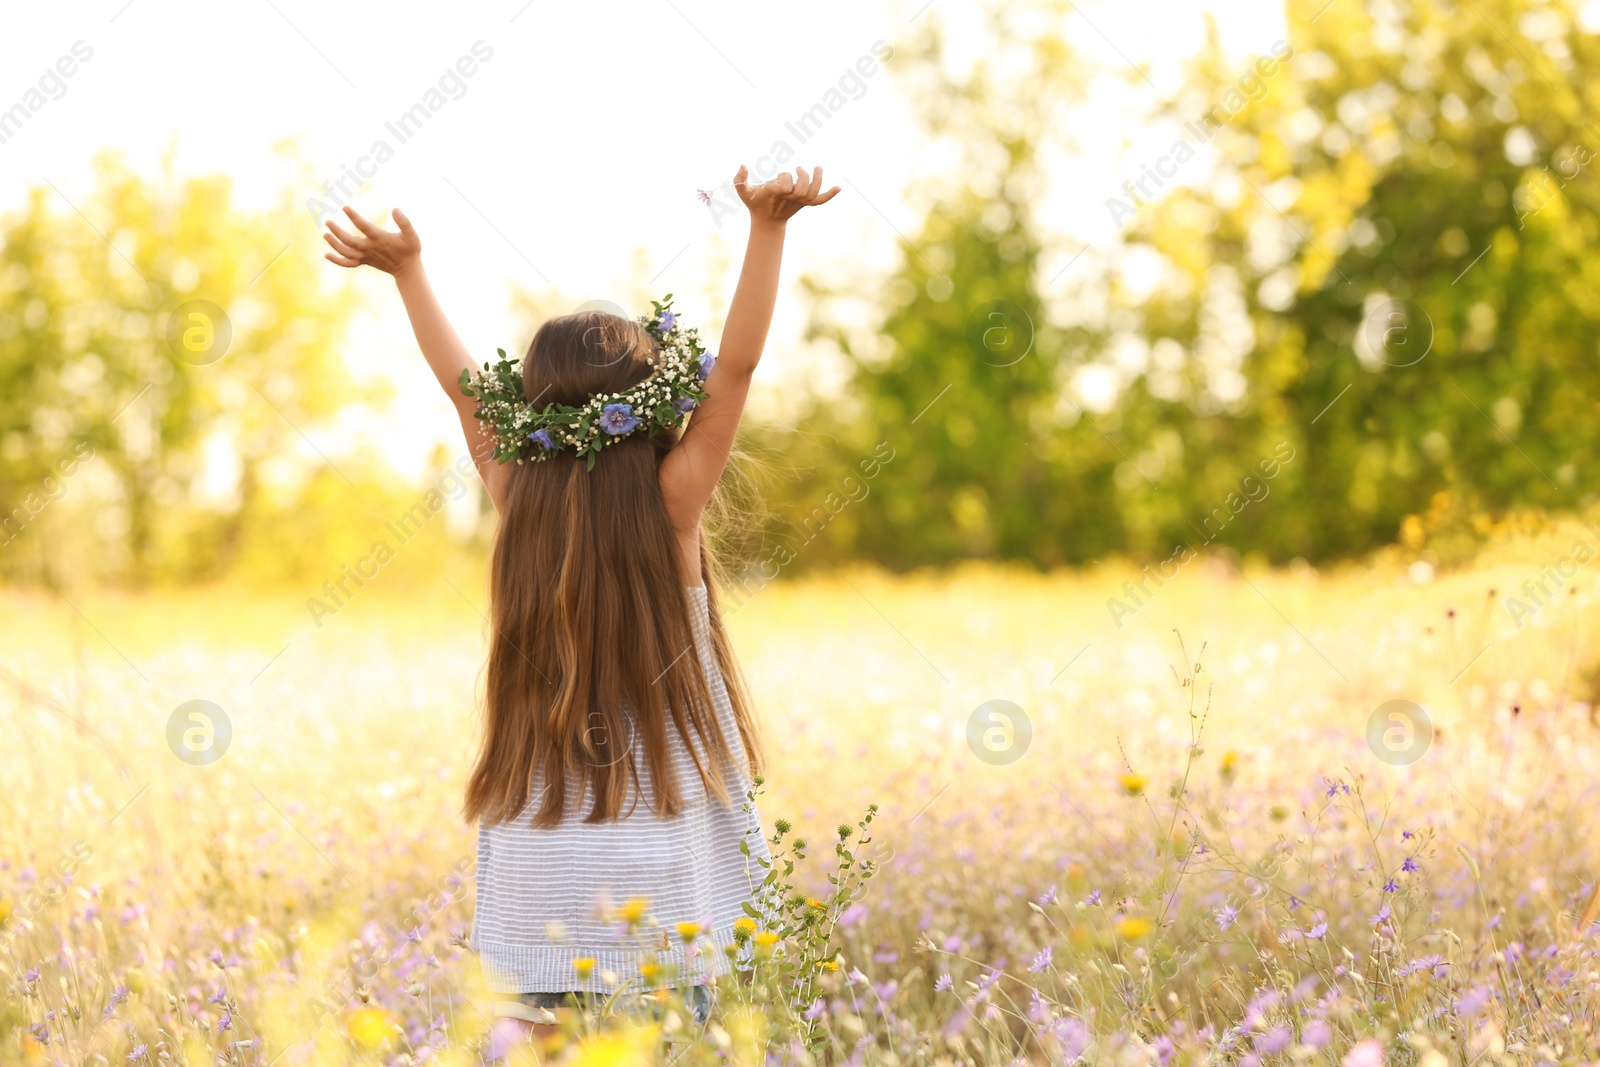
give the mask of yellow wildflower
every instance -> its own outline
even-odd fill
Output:
[[[647,983],[652,983],[662,974],[662,966],[657,962],[648,962],[641,964],[640,971],[643,980]]]
[[[1129,940],[1139,940],[1148,935],[1154,928],[1153,924],[1147,919],[1135,916],[1126,916],[1117,921],[1114,928],[1117,935]]]
[[[702,930],[701,924],[693,922],[681,922],[676,925],[676,931],[685,944],[691,943],[698,937]]]
[[[635,897],[625,901],[619,911],[620,917],[631,926],[638,923],[644,916],[648,907],[648,899]]]
[[[750,938],[756,930],[756,924],[754,920],[748,917],[741,917],[733,923],[733,934],[736,941],[742,942]]]
[[[757,946],[763,948],[770,948],[777,943],[780,939],[778,934],[772,931],[760,931],[754,935],[754,941]]]
[[[596,965],[596,960],[592,957],[582,957],[573,959],[572,964],[579,980],[587,980],[592,974]]]
[[[1220,773],[1225,781],[1231,781],[1236,774],[1237,753],[1230,750],[1224,753],[1220,762]]]
[[[1125,772],[1118,778],[1124,791],[1130,796],[1140,796],[1144,791],[1148,781],[1144,776],[1129,772]]]
[[[833,972],[839,971],[840,967],[839,963],[835,960],[830,959],[817,962],[818,969]]]
[[[14,908],[12,903],[9,897],[0,896],[0,926],[4,926],[6,922],[13,912]]]
[[[379,1007],[369,1005],[351,1013],[347,1019],[347,1032],[355,1043],[367,1049],[375,1049],[386,1043],[392,1037],[395,1018],[391,1013]]]
[[[653,1026],[643,1026],[591,1036],[581,1041],[571,1062],[574,1067],[645,1067],[654,1062],[654,1054],[658,1039],[658,1029]]]

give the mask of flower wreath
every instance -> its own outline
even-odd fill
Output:
[[[652,301],[655,315],[637,320],[657,343],[658,353],[650,361],[656,369],[647,379],[622,392],[595,394],[579,407],[552,403],[537,411],[524,397],[520,359],[509,359],[501,348],[499,363],[485,364],[482,374],[463,369],[458,383],[463,393],[478,400],[475,416],[484,422],[483,432],[495,438],[494,459],[498,462],[543,461],[570,450],[592,470],[598,452],[624,437],[643,429],[650,436],[669,428],[681,428],[692,411],[708,396],[703,385],[716,360],[700,343],[696,329],[679,327],[669,293],[662,301]]]

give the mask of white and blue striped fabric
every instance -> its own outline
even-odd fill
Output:
[[[744,810],[749,785],[732,706],[712,647],[707,595],[704,587],[689,588],[689,608],[698,651],[718,717],[739,764],[727,777],[729,803],[707,794],[686,745],[675,729],[668,728],[671,764],[681,789],[684,811],[665,819],[650,811],[648,767],[639,759],[641,785],[647,792],[623,819],[590,825],[581,821],[592,800],[570,806],[558,827],[534,829],[528,812],[514,822],[480,827],[477,850],[476,899],[471,944],[480,957],[487,986],[495,993],[610,992],[619,986],[640,989],[640,947],[603,913],[634,897],[648,900],[647,914],[669,933],[670,949],[650,956],[682,985],[728,971],[730,963],[723,948],[766,871],[755,860],[769,856],[757,812]],[[692,956],[672,929],[681,922],[700,923],[703,931]],[[591,977],[579,980],[572,961],[587,957],[596,960]],[[741,853],[740,842],[748,842],[750,858]]]

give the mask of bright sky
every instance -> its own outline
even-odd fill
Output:
[[[121,148],[140,171],[153,174],[170,150],[181,173],[227,172],[245,204],[269,204],[286,185],[309,197],[359,163],[379,138],[395,149],[354,199],[372,214],[403,206],[423,235],[430,276],[469,347],[486,357],[524,342],[534,324],[516,322],[508,309],[512,286],[544,292],[565,311],[585,300],[608,299],[639,313],[629,294],[675,292],[680,310],[716,331],[736,274],[745,229],[737,218],[717,226],[694,190],[714,187],[782,139],[846,189],[829,207],[791,225],[781,296],[758,405],[781,417],[794,382],[827,374],[828,354],[805,344],[798,277],[886,269],[893,261],[897,231],[913,232],[918,216],[903,194],[939,157],[928,151],[890,63],[861,80],[856,95],[802,146],[784,126],[822,99],[859,60],[907,38],[915,20],[943,20],[957,41],[979,42],[970,1],[827,0],[799,6],[722,0],[636,0],[574,4],[521,0],[468,4],[96,0],[92,3],[17,6],[0,41],[0,110],[18,102],[62,56],[93,49],[59,91],[0,150],[0,213],[21,205],[26,188],[50,182],[80,204],[92,189],[91,159],[101,148]],[[1205,11],[1217,18],[1225,47],[1239,59],[1267,52],[1284,36],[1281,0],[1081,0],[1060,28],[1090,64],[1112,73],[1143,62],[1162,91],[1176,85],[1184,56],[1203,38]],[[337,453],[356,435],[380,436],[398,468],[415,473],[436,441],[457,447],[455,422],[422,363],[389,280],[373,272],[359,281],[369,300],[347,356],[357,373],[390,379],[398,397],[389,411],[361,413],[323,432],[322,447]],[[1126,89],[1106,77],[1073,133],[1082,155],[1064,168],[1045,218],[1058,240],[1044,271],[1053,276],[1083,244],[1111,240],[1104,200],[1172,141],[1168,132],[1141,121],[1150,88]],[[447,102],[405,144],[386,127],[442,84]],[[288,255],[321,256],[309,211]],[[298,164],[276,150],[286,138],[298,144]]]

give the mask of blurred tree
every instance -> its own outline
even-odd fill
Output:
[[[252,213],[234,207],[225,177],[146,181],[109,154],[96,161],[97,189],[81,203],[71,204],[58,189],[34,189],[24,210],[0,222],[0,543],[0,572],[15,576],[81,569],[131,579],[210,576],[228,568],[262,507],[263,476],[271,463],[302,445],[302,432],[359,397],[338,356],[353,298],[349,289],[323,290],[319,258],[292,249],[304,217],[288,198],[274,212]],[[64,510],[81,520],[68,525],[60,520]]]
[[[1031,208],[1044,188],[1040,149],[1054,140],[1067,107],[1082,99],[1083,82],[1055,28],[1071,4],[1050,2],[988,7],[982,13],[992,44],[968,64],[957,58],[932,19],[914,43],[897,47],[891,66],[907,81],[936,149],[961,162],[953,180],[928,180],[917,191],[929,205],[921,228],[898,243],[899,264],[888,279],[840,284],[806,279],[815,310],[811,335],[835,342],[848,359],[853,380],[847,399],[821,401],[800,422],[805,430],[761,434],[766,450],[790,456],[800,476],[777,488],[789,518],[773,531],[791,543],[809,544],[823,521],[830,526],[825,549],[795,551],[800,560],[858,553],[899,568],[969,557],[1021,558],[1051,564],[1080,561],[1114,550],[1123,540],[1120,516],[1104,506],[1119,458],[1115,443],[1061,389],[1063,374],[1100,333],[1093,323],[1062,330],[1047,323],[1039,291],[1041,243]],[[868,482],[862,476],[881,442],[893,450],[886,472]],[[851,478],[867,490],[864,504],[839,507],[834,521],[827,501],[846,501]]]
[[[1282,498],[1246,512],[1222,539],[1278,557],[1343,555],[1365,550],[1457,515],[1522,507],[1571,507],[1593,497],[1575,462],[1600,444],[1594,397],[1600,394],[1600,299],[1596,296],[1600,132],[1587,117],[1597,97],[1589,77],[1600,57],[1600,39],[1581,26],[1573,3],[1476,0],[1471,4],[1389,3],[1290,6],[1292,57],[1277,77],[1226,63],[1212,47],[1173,112],[1193,122],[1232,93],[1265,85],[1213,137],[1218,169],[1202,188],[1177,189],[1140,209],[1131,234],[1180,279],[1141,307],[1148,337],[1183,346],[1186,372],[1171,388],[1152,390],[1148,375],[1122,402],[1181,432],[1183,453],[1156,490],[1200,513],[1282,439],[1299,453],[1273,488]]]
[[[1415,548],[1436,528],[1512,508],[1572,508],[1593,499],[1576,461],[1600,446],[1595,397],[1600,395],[1599,128],[1590,120],[1600,43],[1568,1],[1296,3],[1289,8],[1289,40],[1242,61],[1205,41],[1178,95],[1162,105],[1175,140],[1106,202],[1124,245],[1102,272],[1080,263],[1075,296],[1052,304],[1070,323],[1043,321],[1038,251],[1049,244],[1030,211],[1045,181],[1039,161],[1084,85],[1038,4],[989,8],[987,57],[961,68],[936,24],[894,61],[931,134],[954,144],[961,186],[919,182],[930,208],[885,284],[816,284],[816,334],[837,340],[852,365],[850,397],[821,404],[806,424],[824,433],[778,439],[813,475],[779,488],[793,511],[832,486],[874,440],[893,440],[904,465],[874,486],[872,500],[844,512],[819,556],[869,556],[900,567],[984,555],[1051,565],[1120,551],[1165,557],[1181,545],[1222,544],[1280,559],[1349,556],[1401,538]],[[1012,367],[983,345],[984,324],[1033,325],[1033,350]],[[1086,382],[1115,393],[1109,410],[1088,416]],[[950,391],[923,417],[910,421],[948,385]],[[1155,284],[1130,287],[1134,266]]]

